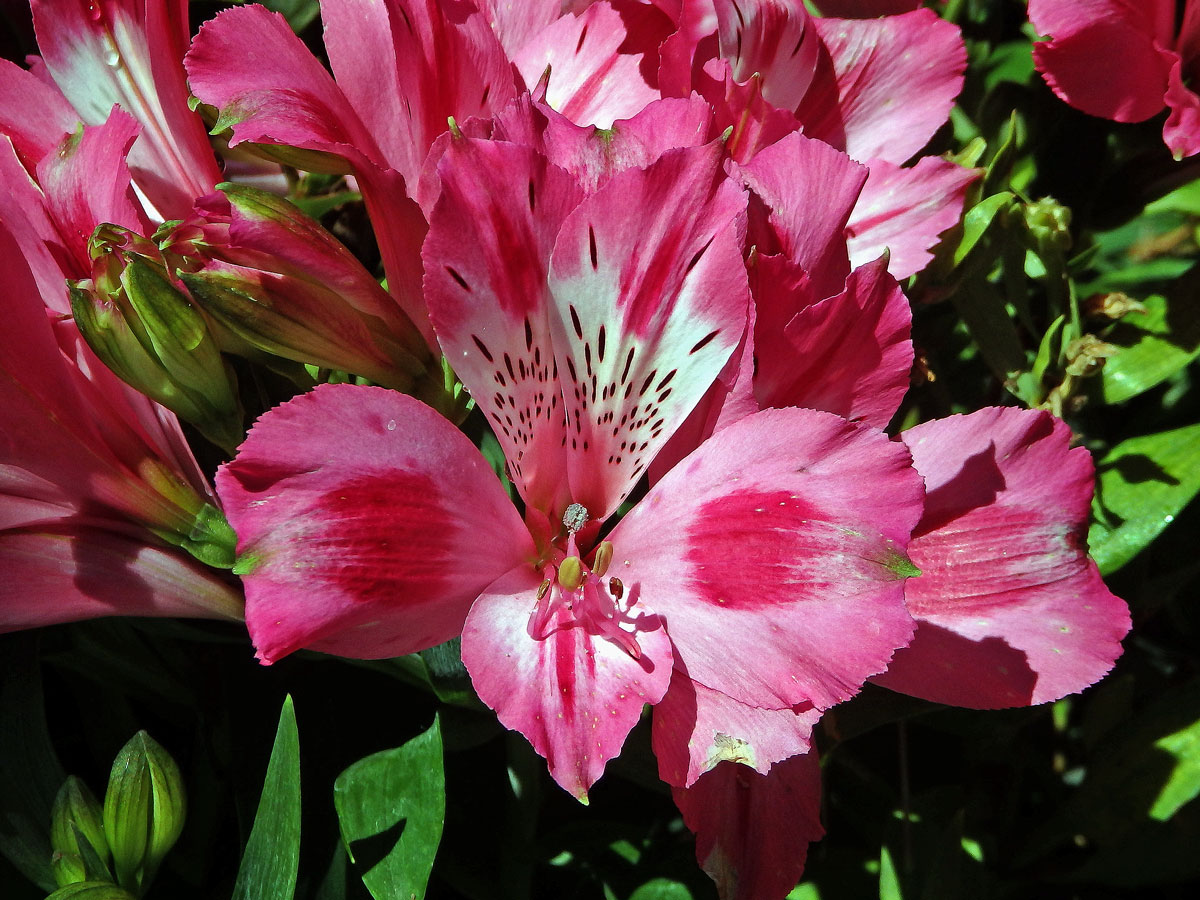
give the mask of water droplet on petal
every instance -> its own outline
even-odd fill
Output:
[[[396,420],[389,420],[386,427],[388,431],[395,431],[397,426]]]
[[[114,47],[108,50],[105,55],[105,63],[110,67],[115,68],[121,65],[122,60],[119,51]]]

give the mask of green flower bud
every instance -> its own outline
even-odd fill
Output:
[[[1071,210],[1051,197],[1044,197],[1032,203],[1026,204],[1023,209],[1026,226],[1035,248],[1042,256],[1050,252],[1063,253],[1069,250],[1072,242],[1070,232]]]
[[[89,880],[87,869],[80,855],[55,851],[51,859],[51,866],[56,884],[61,887],[87,881]]]
[[[85,783],[75,776],[70,776],[60,789],[52,806],[51,844],[57,858],[62,857],[61,864],[55,863],[56,878],[60,885],[78,881],[95,880],[111,877],[108,867],[112,857],[104,831],[102,807]],[[60,867],[71,874],[68,881],[59,876]],[[74,870],[77,861],[79,872]]]
[[[136,896],[128,891],[109,882],[92,882],[75,883],[61,887],[48,896],[45,900],[137,900]]]
[[[105,798],[103,814],[104,828],[111,848],[118,883],[140,895],[149,883],[165,855],[177,840],[183,828],[186,811],[186,797],[181,775],[174,761],[167,752],[144,731],[140,731],[120,751],[113,765]]]
[[[123,380],[192,423],[211,440],[226,449],[234,449],[243,437],[241,411],[232,370],[224,361],[204,315],[172,281],[154,244],[118,226],[100,225],[88,245],[93,261],[93,277],[69,284],[72,312],[83,336],[102,361]]]

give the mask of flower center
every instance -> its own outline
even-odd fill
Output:
[[[563,522],[568,534],[564,558],[556,565],[547,562],[543,568],[543,579],[527,624],[528,634],[536,640],[544,640],[557,631],[580,626],[590,634],[612,641],[636,660],[642,656],[635,634],[638,616],[631,615],[632,598],[625,599],[623,582],[614,577],[604,579],[613,555],[612,543],[604,540],[597,548],[590,567],[581,559],[576,540],[576,533],[588,520],[587,509],[573,502],[564,513]]]

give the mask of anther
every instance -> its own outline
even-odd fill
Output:
[[[609,581],[609,591],[615,600],[621,600],[623,597],[623,583],[618,577],[612,577]]]
[[[558,580],[564,589],[574,592],[584,581],[584,572],[582,563],[578,556],[569,556],[562,560],[558,568]]]
[[[596,550],[592,568],[594,573],[598,576],[603,576],[608,569],[613,555],[613,546],[611,542],[607,541],[602,541]]]

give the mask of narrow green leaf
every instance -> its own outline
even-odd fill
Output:
[[[48,900],[136,900],[136,895],[118,886],[108,882],[80,882],[57,889],[45,899]]]
[[[301,806],[298,733],[292,699],[289,695],[284,702],[258,808],[238,873],[232,900],[292,900],[295,891],[299,859]]]
[[[1200,307],[1192,295],[1172,302],[1157,294],[1144,299],[1145,313],[1131,313],[1103,337],[1105,341],[1122,348],[1121,352],[1106,362],[1099,380],[1100,395],[1104,403],[1110,404],[1123,402],[1161,383],[1179,371],[1200,355]]]
[[[883,846],[880,853],[879,890],[879,900],[903,900],[899,879],[888,848]]]
[[[1200,489],[1200,424],[1178,429],[1132,438],[1114,447],[1097,465],[1098,479],[1095,506],[1097,520],[1089,531],[1089,546],[1101,572],[1107,574],[1117,570],[1153,541]]]
[[[1014,322],[1007,311],[1002,297],[992,285],[981,280],[965,282],[954,297],[954,302],[987,364],[1001,381],[1006,381],[1028,368],[1028,361]]]
[[[1014,196],[1011,192],[1004,191],[990,196],[982,200],[968,211],[963,218],[963,230],[962,237],[952,257],[955,267],[961,264],[966,257],[976,245],[990,226],[999,210],[1010,204]]]
[[[0,640],[0,851],[28,878],[44,890],[54,890],[56,883],[51,867],[50,821],[52,807],[59,788],[66,779],[49,738],[44,711],[40,672],[37,661],[37,637],[29,633],[3,636]]]
[[[342,835],[351,859],[375,900],[407,900],[423,898],[441,837],[445,810],[445,798],[441,727],[437,717],[430,729],[397,748],[373,754],[348,767],[334,782],[334,799]]]

